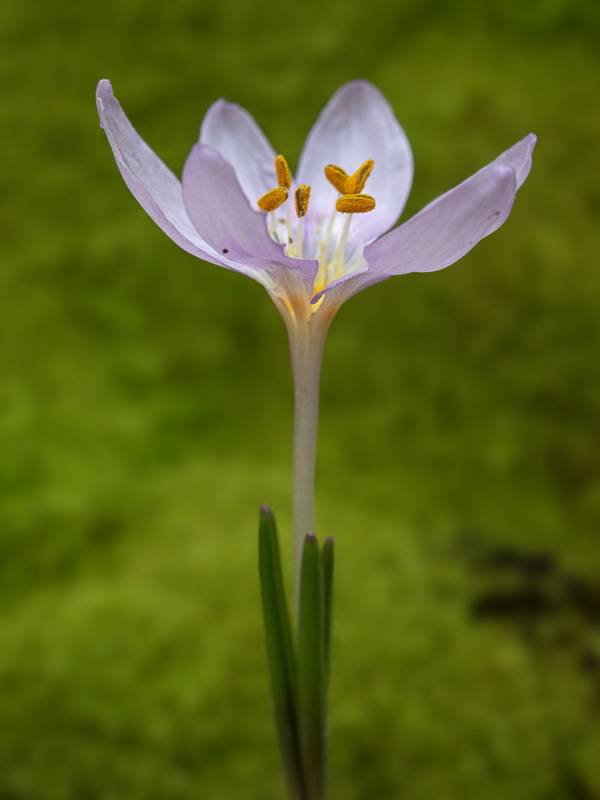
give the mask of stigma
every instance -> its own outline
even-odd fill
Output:
[[[339,194],[328,218],[318,220],[316,226],[310,229],[309,256],[304,254],[304,220],[308,211],[311,194],[311,186],[301,184],[292,192],[293,178],[284,155],[277,155],[274,160],[277,185],[259,198],[257,202],[258,208],[267,213],[269,235],[277,242],[284,245],[284,253],[291,258],[316,258],[319,264],[313,288],[315,293],[320,292],[335,280],[361,268],[362,246],[351,252],[346,252],[351,222],[354,214],[371,212],[376,206],[375,198],[364,193],[365,185],[374,167],[374,161],[370,158],[349,175],[341,166],[330,164],[324,167],[325,177]]]

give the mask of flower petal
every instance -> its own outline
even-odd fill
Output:
[[[529,173],[532,162],[532,153],[537,141],[535,134],[531,133],[525,137],[495,159],[494,163],[512,167],[515,171],[516,175],[517,189],[523,184]]]
[[[239,182],[249,201],[253,205],[258,198],[277,185],[274,163],[275,153],[267,139],[251,115],[239,105],[230,103],[224,100],[219,100],[210,107],[203,121],[200,136],[200,142],[217,150],[234,169]]]
[[[350,175],[369,159],[374,159],[375,166],[364,190],[376,198],[377,205],[374,211],[356,216],[352,223],[351,242],[369,242],[381,235],[395,223],[403,209],[411,187],[413,172],[412,152],[407,138],[388,103],[378,89],[366,81],[354,81],[343,86],[332,98],[319,116],[308,137],[298,167],[298,183],[311,185],[312,191],[308,215],[312,215],[313,225],[317,216],[327,219],[331,213],[339,194],[324,176],[324,168],[329,164],[339,165]]]
[[[363,289],[396,274],[439,270],[454,263],[471,249],[478,242],[503,224],[511,210],[516,191],[523,183],[531,166],[531,156],[537,140],[535,134],[529,134],[467,180],[438,198],[409,220],[364,249],[365,266],[353,274],[349,274],[335,281],[313,297],[312,302],[317,302],[325,293],[329,302],[337,306]]]
[[[389,275],[433,271],[445,268],[458,260],[477,244],[480,240],[494,231],[506,220],[513,204],[516,191],[516,174],[512,167],[492,163],[455,188],[438,198],[405,223],[365,248],[364,256],[368,263],[370,272]]]
[[[271,239],[268,233],[264,213],[251,207],[238,181],[234,170],[218,151],[199,142],[193,148],[185,164],[183,174],[183,198],[188,215],[209,245],[219,254],[225,254],[229,262],[243,268],[259,270],[279,283],[286,284],[301,282],[305,291],[312,286],[317,267],[317,262],[290,258],[284,255],[283,246]]]
[[[125,181],[134,196],[150,216],[168,236],[186,251],[209,262],[223,266],[222,262],[200,236],[189,219],[183,203],[181,185],[176,177],[136,132],[114,96],[110,82],[102,79],[97,87],[97,105],[101,123],[109,141],[118,166]]]
[[[367,269],[343,277],[333,282],[313,298],[313,304],[325,293],[335,303],[339,305],[360,291],[393,275],[440,270],[456,262],[483,238],[497,229],[507,219],[516,195],[516,176],[513,168],[492,163],[455,188],[438,198],[405,223],[366,247],[363,254],[368,265]]]

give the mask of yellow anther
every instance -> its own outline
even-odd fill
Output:
[[[297,217],[300,218],[304,217],[307,212],[309,199],[311,192],[311,187],[307,185],[300,185],[295,192],[295,208]]]
[[[292,178],[290,170],[286,160],[283,155],[277,155],[274,160],[278,185],[281,188],[290,189],[292,184]]]
[[[345,193],[346,182],[349,176],[347,174],[341,167],[331,164],[326,166],[324,171],[326,177],[333,186],[341,193]]]
[[[364,194],[346,194],[337,199],[336,206],[337,211],[350,214],[357,213],[363,213],[371,211],[375,208],[376,204],[375,200],[372,196]]]
[[[277,187],[264,194],[257,202],[258,207],[263,211],[270,212],[275,210],[281,206],[288,198],[288,193],[287,188],[281,187]]]
[[[360,166],[353,175],[348,178],[345,184],[345,194],[359,194],[363,191],[366,181],[370,174],[374,166],[374,161],[370,159]]]

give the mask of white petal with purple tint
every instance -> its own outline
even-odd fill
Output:
[[[218,265],[223,263],[212,251],[189,220],[183,202],[180,182],[171,171],[136,132],[113,94],[110,81],[104,80],[99,83],[97,91],[97,103],[101,124],[107,136],[120,171],[131,192],[150,216],[168,236],[187,252]]]
[[[494,163],[512,167],[515,171],[516,175],[516,184],[518,190],[529,174],[532,162],[532,153],[537,141],[535,134],[530,133],[525,137],[495,159]]]
[[[483,238],[497,229],[506,219],[514,201],[516,190],[516,179],[514,170],[509,166],[490,165],[457,187],[438,198],[405,223],[365,248],[364,255],[371,272],[389,275],[439,270],[457,261],[471,249]]]
[[[218,253],[225,254],[231,263],[238,264],[240,268],[250,267],[270,275],[278,282],[286,280],[290,273],[300,279],[304,285],[304,291],[310,290],[316,271],[316,262],[290,258],[284,254],[282,245],[271,239],[267,231],[264,213],[253,209],[248,203],[232,167],[220,153],[204,144],[198,143],[192,150],[186,162],[183,173],[183,197],[186,210],[195,227],[201,230],[206,241]]]
[[[274,163],[275,153],[267,139],[250,114],[238,105],[220,99],[211,106],[205,116],[201,127],[200,142],[215,149],[230,163],[249,202],[254,208],[258,198],[277,185]]]
[[[386,231],[396,222],[404,207],[412,184],[413,170],[412,152],[407,138],[388,103],[378,89],[366,81],[354,81],[342,87],[332,98],[321,113],[308,137],[300,159],[297,175],[298,182],[311,185],[312,192],[308,218],[314,223],[315,217],[328,218],[339,194],[324,177],[324,167],[332,163],[343,168],[350,175],[368,159],[374,159],[375,165],[364,191],[375,197],[377,205],[374,211],[357,215],[352,223],[350,242],[370,242]]]

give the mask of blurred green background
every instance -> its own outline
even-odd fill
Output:
[[[0,390],[0,800],[187,800],[193,798],[282,798],[282,787],[266,677],[255,562],[257,511],[261,501],[273,505],[290,556],[291,382],[284,326],[261,286],[194,259],[170,242],[137,205],[122,182],[96,117],[93,91],[99,78],[109,78],[132,121],[154,149],[179,174],[207,106],[222,95],[249,108],[274,145],[294,163],[310,125],[329,96],[345,81],[364,76],[384,90],[411,139],[417,164],[409,214],[478,169],[531,130],[540,136],[532,171],[505,226],[446,272],[390,279],[349,301],[333,324],[324,364],[317,497],[317,534],[337,537],[338,561],[331,716],[332,798],[575,800],[600,797],[598,708],[600,703],[600,451],[598,158],[600,6],[590,0],[372,2],[277,4],[197,0],[4,1],[0,23],[2,95]]]

